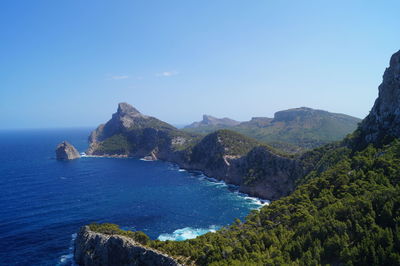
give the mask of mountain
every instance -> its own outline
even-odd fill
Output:
[[[301,162],[300,157],[293,157],[278,151],[273,148],[241,134],[230,130],[218,130],[207,135],[203,136],[179,130],[169,124],[150,116],[142,114],[136,109],[127,103],[120,103],[116,112],[108,122],[99,126],[91,134],[89,138],[90,145],[86,154],[100,156],[133,157],[151,159],[158,159],[175,163],[181,167],[190,170],[199,170],[212,177],[238,186],[240,191],[259,197],[270,199],[276,199],[290,193],[294,187],[295,181],[303,172],[311,169]],[[263,165],[263,156],[271,163]]]
[[[98,126],[91,134],[89,138],[89,148],[87,152],[88,155],[127,156],[141,157],[148,156],[152,157],[163,156],[173,153],[173,151],[182,149],[196,140],[196,135],[181,131],[169,124],[150,116],[143,115],[137,109],[126,103],[119,103],[117,112],[113,114],[111,119],[106,123]]]
[[[256,139],[261,142],[265,143],[289,153],[296,153],[318,147],[330,142],[341,140],[348,134],[354,131],[361,120],[357,118],[342,114],[332,113],[326,111],[313,109],[304,107],[275,112],[274,118],[260,117],[253,118],[249,121],[232,126],[224,125],[204,125],[196,127],[185,128],[186,132],[209,133],[218,129],[226,128]]]
[[[208,115],[203,115],[203,120],[198,122],[194,122],[191,124],[185,127],[186,128],[194,128],[213,127],[231,127],[240,124],[240,122],[234,120],[229,118],[218,118]]]
[[[379,96],[369,114],[354,132],[341,141],[311,150],[300,157],[285,157],[284,160],[293,160],[293,164],[301,164],[292,168],[294,174],[298,174],[293,190],[288,196],[282,197],[258,211],[252,211],[244,222],[237,220],[229,227],[187,241],[164,241],[150,240],[145,244],[149,248],[160,251],[175,259],[180,263],[190,265],[400,265],[400,115],[399,111],[400,95],[400,51],[393,55],[383,77],[383,81],[379,88]],[[276,173],[282,173],[289,170],[280,166],[278,156],[267,149],[263,152],[257,151],[261,146],[252,149],[241,159],[255,165],[264,180],[269,178],[260,170],[266,167]],[[96,225],[94,231],[104,233],[109,225]],[[86,249],[90,254],[102,246]],[[128,231],[118,232],[119,228],[116,234],[135,234]],[[111,254],[123,246],[106,251]],[[308,167],[312,169],[301,172]],[[257,153],[250,157],[251,152]],[[214,140],[219,141],[218,135]]]

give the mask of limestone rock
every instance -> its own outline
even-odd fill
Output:
[[[174,259],[156,250],[144,246],[136,242],[132,239],[128,237],[117,235],[108,235],[91,231],[88,226],[84,226],[80,230],[75,241],[74,258],[75,262],[79,265],[86,266],[109,265],[114,265],[135,266],[139,265],[144,266],[148,265],[155,266],[169,266],[181,265]]]
[[[126,103],[119,103],[117,112],[113,114],[111,119],[107,123],[99,125],[91,134],[89,138],[89,147],[87,151],[87,155],[121,155],[137,157],[141,157],[149,155],[152,151],[156,150],[161,152],[169,150],[171,146],[181,146],[185,144],[188,134],[179,132],[175,127],[153,117],[142,114],[132,106]]]
[[[56,149],[56,159],[59,160],[71,160],[75,159],[80,158],[80,154],[79,153],[74,146],[67,142],[68,141],[64,141],[58,145]]]
[[[360,127],[363,140],[367,143],[373,143],[380,142],[384,136],[388,137],[400,137],[400,50],[397,53],[393,54],[390,60],[390,66],[385,71],[381,85],[379,87],[379,95],[374,104],[374,105],[369,114],[363,121]]]

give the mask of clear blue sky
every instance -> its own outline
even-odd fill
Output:
[[[0,128],[23,128],[93,126],[108,120],[115,111],[118,102],[127,101],[144,113],[174,124],[182,124],[201,119],[203,113],[246,121],[253,116],[272,116],[275,111],[303,106],[344,113],[363,118],[368,113],[377,95],[383,72],[392,54],[400,49],[400,1],[236,1],[232,0],[204,1],[79,1],[32,1],[6,0],[0,2]]]

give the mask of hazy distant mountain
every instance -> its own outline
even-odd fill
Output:
[[[275,112],[274,118],[262,117],[255,117],[248,121],[234,125],[210,123],[198,123],[196,127],[190,126],[185,128],[186,131],[207,134],[219,129],[230,129],[256,139],[264,143],[268,143],[277,148],[292,153],[314,148],[330,142],[339,140],[355,130],[358,124],[361,120],[351,116],[304,107]]]
[[[218,118],[208,115],[203,115],[203,120],[198,122],[194,122],[191,124],[185,127],[186,128],[192,128],[211,127],[226,127],[235,126],[240,124],[240,122],[234,120],[229,118]]]

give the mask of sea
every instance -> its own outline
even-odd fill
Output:
[[[93,222],[118,224],[123,229],[144,231],[151,239],[183,241],[209,232],[213,232],[232,223],[237,218],[243,220],[250,211],[259,208],[268,202],[249,197],[238,192],[236,187],[218,181],[199,172],[189,172],[171,163],[160,161],[147,161],[142,159],[85,157],[71,161],[56,161],[55,156],[56,145],[62,141],[67,140],[83,153],[88,147],[88,138],[91,128],[61,129],[0,130],[0,265],[75,265],[73,261],[73,245],[76,234],[80,227]]]

